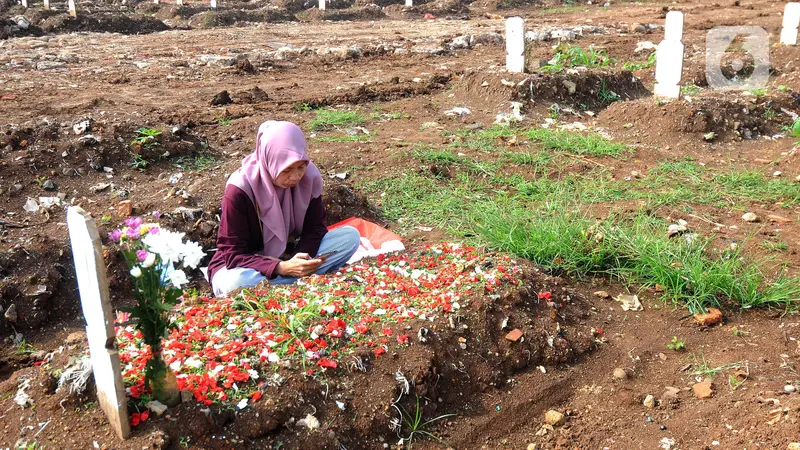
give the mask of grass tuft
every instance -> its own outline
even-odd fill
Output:
[[[320,109],[315,110],[316,118],[309,122],[309,126],[315,131],[329,129],[343,126],[362,125],[366,120],[362,115],[355,111],[341,111],[329,109]]]

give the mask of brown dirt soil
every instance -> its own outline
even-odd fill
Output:
[[[184,8],[138,5],[136,16],[101,8],[75,20],[63,14],[0,4],[0,187],[0,301],[4,314],[14,304],[16,320],[0,319],[0,447],[36,440],[45,448],[184,448],[183,442],[196,448],[395,448],[398,437],[389,427],[399,389],[394,374],[399,370],[413,381],[426,418],[456,413],[430,428],[443,441],[417,440],[413,448],[497,449],[659,448],[665,438],[676,441],[672,448],[781,448],[800,440],[800,393],[784,394],[784,384],[799,385],[800,321],[794,313],[726,310],[724,325],[699,327],[649,289],[637,290],[645,311],[625,313],[615,301],[592,295],[600,289],[615,295],[629,291],[606,280],[556,278],[527,265],[524,287],[497,297],[479,296],[455,322],[431,324],[432,341],[380,359],[361,358],[367,372],[351,369],[322,382],[285,371],[285,385],[243,412],[186,403],[134,429],[131,439],[123,442],[113,436],[90,388],[83,398],[55,391],[53,373],[36,364],[52,353],[51,368],[60,368],[84,351],[81,337],[67,337],[83,327],[65,221],[65,205],[80,205],[94,215],[104,236],[126,216],[120,202],[130,200],[134,215],[154,216],[210,249],[215,246],[220,200],[226,178],[253,147],[254,130],[265,119],[292,120],[308,130],[310,154],[325,176],[347,172],[346,181],[325,177],[329,223],[355,215],[383,223],[379,193],[360,190],[361,183],[408,171],[430,174],[431,166],[410,156],[415,146],[451,144],[444,132],[487,126],[515,100],[524,100],[529,125],[542,124],[553,102],[576,110],[568,116],[634,147],[637,152],[626,159],[580,158],[564,170],[583,174],[600,164],[618,179],[656,167],[661,162],[689,158],[714,171],[739,166],[770,177],[778,169],[790,181],[800,174],[800,163],[791,139],[772,138],[792,120],[786,112],[800,109],[790,90],[800,90],[797,48],[771,47],[772,76],[768,96],[722,95],[709,91],[664,104],[651,97],[653,68],[626,73],[616,69],[564,75],[503,73],[503,43],[491,37],[505,30],[496,13],[524,16],[530,27],[596,26],[601,29],[577,36],[574,45],[601,47],[620,62],[647,58],[633,52],[638,41],[660,41],[662,29],[637,28],[636,24],[662,24],[666,9],[686,11],[684,83],[704,88],[704,33],[713,26],[747,24],[765,27],[775,41],[781,22],[780,6],[765,1],[717,2],[691,0],[667,6],[652,3],[572,6],[561,10],[506,2],[431,2],[406,8],[398,4],[350,8],[346,2],[322,13],[307,2],[274,2],[275,10],[241,2],[211,13],[198,3]],[[759,215],[778,214],[791,222],[742,224],[740,207],[693,206],[697,229],[722,246],[741,241],[758,256],[769,255],[760,243],[784,241],[789,248],[780,254],[790,274],[800,271],[798,208],[764,201],[746,206]],[[309,124],[319,106],[357,111],[367,118],[370,137],[360,142],[318,140],[346,136],[346,129],[312,130]],[[129,276],[118,254],[106,254],[114,307],[131,303]],[[716,370],[713,397],[697,399],[691,387],[712,373],[692,374],[699,367]],[[53,197],[62,192],[64,203],[32,214],[22,209],[28,198]],[[20,383],[30,377],[35,408],[20,409],[12,400]],[[451,239],[443,229],[407,235],[408,245]],[[557,41],[532,42],[529,55],[547,62]],[[510,343],[500,325],[505,317],[525,334],[524,342]],[[314,412],[324,427],[311,433],[293,425]],[[599,217],[637,204],[608,202],[592,210]],[[161,132],[153,141],[131,146],[142,126]],[[546,427],[545,412],[552,409],[566,415],[564,426]],[[448,44],[460,35],[482,37],[468,48],[451,48]],[[626,101],[607,103],[596,98],[603,84]],[[24,12],[33,25],[27,30],[16,29],[10,19]],[[211,99],[225,89],[233,103],[211,107]],[[657,210],[662,217],[688,217],[679,207]],[[449,118],[444,111],[466,105],[473,114]],[[686,341],[684,352],[666,349],[673,335]],[[541,291],[553,292],[556,309],[536,298]],[[148,167],[132,168],[132,151],[148,162]],[[77,135],[72,127],[90,117],[91,127]],[[458,148],[469,157],[485,158],[480,149]],[[209,56],[230,57],[233,65],[202,60]],[[32,348],[11,344],[18,332]],[[192,287],[208,289],[195,272]],[[625,370],[625,380],[612,377],[615,368]],[[647,395],[655,396],[652,409],[642,404]],[[139,37],[135,34],[192,26]],[[410,395],[400,404],[413,410]],[[310,22],[292,21],[298,12]],[[440,19],[421,20],[427,11]],[[134,34],[86,33],[91,30]]]

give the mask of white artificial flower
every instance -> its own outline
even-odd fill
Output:
[[[145,259],[142,263],[141,266],[145,268],[149,268],[153,266],[155,262],[156,255],[153,253],[148,252],[148,253]]]
[[[201,246],[197,243],[192,241],[187,241],[184,245],[183,253],[184,257],[184,266],[194,269],[200,264],[200,262],[205,255],[203,251]]]
[[[189,282],[184,271],[182,270],[174,270],[169,273],[169,277],[171,284],[177,288],[181,288],[180,287],[185,284]]]
[[[139,266],[135,266],[130,270],[130,274],[135,278],[137,278],[141,277],[142,273],[142,272]]]
[[[141,240],[147,246],[149,251],[156,253],[160,256],[162,261],[166,264],[173,262],[178,262],[182,259],[184,249],[183,238],[186,233],[180,232],[176,232],[165,230],[160,230],[159,234],[149,234]]]

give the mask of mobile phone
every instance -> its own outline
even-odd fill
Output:
[[[318,254],[314,259],[322,259],[323,261],[327,259],[331,256],[339,252],[339,250],[336,250],[322,254]]]

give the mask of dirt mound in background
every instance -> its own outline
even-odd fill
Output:
[[[779,133],[782,127],[792,123],[792,117],[782,112],[781,108],[793,109],[793,100],[788,94],[784,97],[757,97],[743,98],[715,96],[703,96],[695,97],[689,102],[684,99],[657,106],[650,99],[639,102],[621,102],[610,105],[602,114],[603,121],[613,124],[618,128],[632,123],[634,129],[649,129],[651,124],[658,123],[658,132],[686,135],[686,133],[694,134],[698,140],[708,133],[713,133],[712,139],[754,139]]]
[[[62,13],[47,18],[39,24],[43,31],[50,33],[82,31],[119,33],[124,34],[146,34],[166,30],[170,28],[161,21],[151,17],[132,15],[120,15],[109,13],[86,15],[79,14],[76,18]]]
[[[632,100],[652,95],[630,72],[625,71],[612,73],[591,71],[575,74],[551,74],[539,73],[530,75],[527,79],[517,85],[513,94],[513,99],[524,103],[530,101],[542,101],[563,103],[582,110],[603,108],[619,100]],[[474,84],[478,82],[477,77],[471,77],[468,83]]]
[[[202,28],[209,28],[221,26],[230,26],[238,23],[249,22],[272,23],[296,20],[288,11],[281,9],[263,9],[261,10],[230,10],[204,11],[194,15],[189,20],[189,25],[193,27]]]
[[[367,20],[372,20],[385,18],[386,14],[378,6],[365,6],[338,10],[334,9],[319,10],[318,8],[313,8],[297,14],[296,17],[301,21],[344,21]]]

